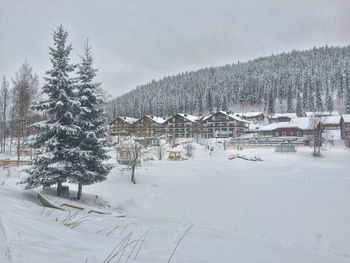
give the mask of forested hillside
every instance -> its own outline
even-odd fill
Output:
[[[219,67],[213,67],[166,77],[158,81],[152,81],[112,100],[113,115],[123,115],[138,117],[144,114],[149,114],[163,116],[169,116],[177,112],[181,112],[200,115],[219,110],[230,110],[237,111],[258,110],[270,113],[275,111],[288,112],[296,112],[300,115],[305,111],[324,111],[339,110],[343,112],[350,110],[350,94],[349,90],[350,80],[350,46],[344,47],[330,47],[326,46],[305,51],[296,51],[263,57],[247,62],[227,65]]]

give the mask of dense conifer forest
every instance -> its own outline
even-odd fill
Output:
[[[177,112],[202,115],[219,110],[244,111],[258,110],[266,113],[281,112],[296,112],[300,115],[307,111],[330,111],[337,110],[344,112],[350,112],[350,64],[350,46],[342,47],[330,47],[326,46],[305,51],[296,51],[263,57],[242,63],[240,62],[223,66],[206,68],[195,71],[181,73],[177,75],[165,77],[159,81],[154,80],[112,100],[110,105],[112,116],[123,115],[138,117],[147,114],[162,116],[170,116]]]

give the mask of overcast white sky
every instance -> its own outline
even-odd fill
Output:
[[[52,32],[59,24],[63,24],[70,33],[69,41],[73,44],[72,60],[77,61],[87,37],[93,48],[96,65],[99,69],[98,80],[102,82],[104,89],[114,96],[120,95],[142,84],[168,75],[209,66],[214,66],[241,61],[294,49],[308,49],[314,46],[331,45],[350,45],[350,0],[200,0],[127,0],[123,1],[111,0],[90,1],[86,0],[0,0],[0,75],[11,77],[25,60],[29,62],[42,80],[45,71],[50,68],[48,53],[48,46],[52,46]]]

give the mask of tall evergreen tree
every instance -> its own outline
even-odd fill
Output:
[[[226,113],[229,109],[228,108],[226,95],[223,95],[223,98],[221,107],[222,111],[226,111]]]
[[[347,87],[346,91],[345,106],[345,110],[347,114],[350,114],[350,87]]]
[[[288,86],[287,97],[287,112],[294,112],[293,102],[293,98],[292,89],[291,85]]]
[[[300,95],[301,94],[297,94],[296,105],[296,113],[298,117],[300,117],[304,116],[303,103],[302,99]]]
[[[303,86],[302,99],[302,103],[303,111],[307,111],[308,109],[308,88],[306,80]]]
[[[316,106],[316,110],[321,111],[322,113],[323,109],[323,106],[321,90],[321,85],[318,80],[316,83],[315,98]]]
[[[80,102],[80,110],[77,116],[76,125],[80,127],[79,146],[79,159],[76,172],[72,175],[71,182],[78,183],[78,194],[77,198],[80,199],[82,190],[82,185],[87,185],[104,180],[111,169],[102,162],[109,158],[104,148],[107,136],[105,126],[104,128],[105,120],[102,105],[104,105],[102,96],[97,94],[97,90],[98,84],[94,82],[97,70],[93,66],[93,58],[91,53],[91,49],[87,43],[81,64],[79,65],[78,76],[79,81],[77,94]]]
[[[213,100],[211,88],[208,89],[207,98],[207,108],[210,114],[214,113],[213,112]]]
[[[26,184],[26,188],[32,188],[40,186],[49,186],[57,183],[57,195],[61,195],[62,183],[68,181],[70,175],[74,173],[76,169],[76,163],[78,155],[77,148],[79,140],[80,130],[74,123],[74,120],[77,108],[74,91],[75,80],[70,76],[75,67],[70,62],[69,56],[72,49],[71,45],[67,45],[68,32],[60,25],[53,34],[54,47],[50,48],[50,60],[52,64],[52,69],[46,72],[47,76],[45,79],[46,83],[43,88],[44,100],[34,103],[33,108],[46,114],[47,120],[33,124],[38,129],[38,133],[29,139],[28,145],[35,149],[36,155],[34,161],[33,166],[27,170],[29,176],[22,182]]]
[[[329,113],[333,112],[334,107],[333,98],[329,90],[329,89],[328,85],[326,88],[325,103],[326,108]]]
[[[274,104],[274,100],[272,90],[270,90],[268,104],[268,114],[271,115],[269,114],[273,114],[275,113]]]

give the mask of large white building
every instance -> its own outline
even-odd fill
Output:
[[[228,137],[235,137],[239,136],[248,132],[249,126],[249,122],[245,120],[234,114],[223,111],[218,112],[210,115],[203,118],[201,122],[202,122],[203,137],[206,138],[210,138],[219,137],[223,138]]]

